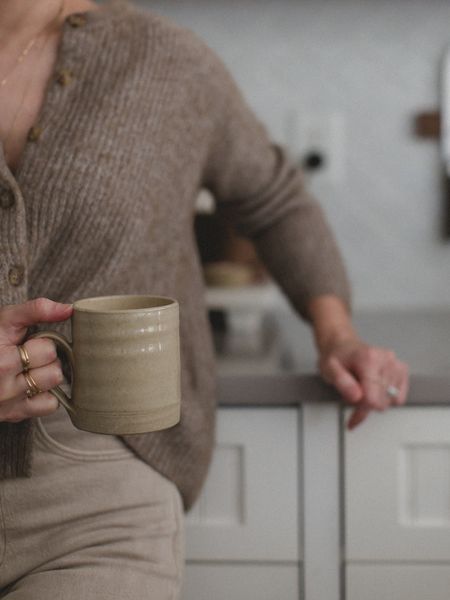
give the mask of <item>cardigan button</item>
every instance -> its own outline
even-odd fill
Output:
[[[14,265],[9,269],[8,278],[11,285],[17,286],[21,284],[23,280],[25,271],[24,267],[20,265]]]
[[[86,17],[84,13],[71,13],[67,18],[67,20],[72,27],[80,27],[86,24]]]
[[[69,84],[72,80],[73,78],[73,74],[71,70],[69,69],[61,69],[56,75],[56,80],[60,85],[65,86]]]
[[[33,142],[38,140],[42,132],[42,128],[38,125],[33,125],[29,130],[27,136],[28,141],[32,141]]]
[[[15,203],[15,198],[13,192],[9,189],[2,186],[0,186],[0,207],[4,209],[7,209],[12,207]]]

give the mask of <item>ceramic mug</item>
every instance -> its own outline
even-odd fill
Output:
[[[37,331],[27,339],[45,337],[55,341],[67,355],[71,366],[71,398],[58,386],[49,390],[67,410],[74,426],[82,430],[98,433],[122,435],[143,433],[169,428],[180,421],[180,371],[179,304],[173,298],[145,295],[116,295],[80,299],[74,302],[71,318],[72,342],[60,333],[51,330]]]

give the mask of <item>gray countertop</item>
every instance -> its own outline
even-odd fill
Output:
[[[271,313],[271,318],[276,324],[277,340],[269,360],[264,356],[254,358],[218,356],[219,370],[219,405],[224,406],[293,406],[305,401],[327,401],[347,403],[343,401],[333,387],[325,383],[317,373],[315,348],[310,328],[289,309]],[[353,319],[360,336],[370,344],[387,347],[395,351],[398,357],[409,364],[411,373],[410,388],[406,405],[434,405],[450,404],[450,309],[398,309],[394,310],[361,311],[355,313]]]

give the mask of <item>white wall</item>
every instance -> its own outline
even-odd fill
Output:
[[[231,70],[251,105],[277,141],[285,143],[285,113],[294,107],[301,111],[340,112],[346,121],[346,174],[343,183],[333,186],[312,186],[333,225],[353,282],[355,306],[361,308],[420,305],[450,305],[450,242],[440,240],[438,220],[442,202],[439,187],[439,159],[437,142],[416,139],[411,133],[413,117],[417,110],[432,108],[438,103],[439,60],[450,36],[450,2],[442,0],[143,0],[139,3],[196,31],[219,53]]]

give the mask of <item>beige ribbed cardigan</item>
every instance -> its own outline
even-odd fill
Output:
[[[350,308],[349,282],[335,241],[319,204],[305,192],[299,171],[289,161],[285,149],[271,142],[264,126],[254,115],[221,60],[196,34],[148,11],[127,3],[109,1],[100,11],[87,12],[65,20],[53,79],[48,83],[44,103],[14,175],[10,172],[0,150],[0,304],[16,304],[42,296],[64,303],[85,297],[115,294],[159,294],[177,298],[180,304],[182,379],[182,407],[180,424],[165,431],[120,437],[140,458],[177,484],[187,511],[198,496],[210,462],[215,430],[216,379],[213,348],[204,300],[204,287],[193,227],[196,199],[201,186],[211,190],[221,211],[233,220],[239,232],[253,240],[259,254],[299,314],[306,319],[305,305],[310,298],[327,292],[341,297]],[[0,479],[32,475],[34,418],[15,423],[0,423]],[[39,325],[28,332],[49,327],[70,337],[70,320],[60,323]]]

